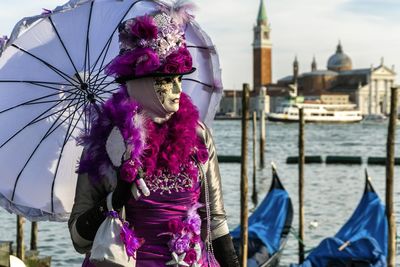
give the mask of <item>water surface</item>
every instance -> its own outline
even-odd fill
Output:
[[[306,250],[315,246],[325,237],[334,235],[351,215],[361,198],[364,187],[364,169],[367,167],[377,193],[384,199],[385,189],[385,166],[368,166],[364,163],[363,165],[335,165],[317,164],[305,165],[305,238]],[[365,163],[368,156],[385,156],[387,125],[382,123],[370,124],[311,124],[305,126],[305,155],[339,155],[362,156]],[[285,163],[286,157],[298,155],[298,124],[267,123],[266,132],[266,162],[274,161],[277,166],[280,178],[291,196],[295,211],[293,227],[297,229],[298,183],[298,172],[297,165],[289,165]],[[80,266],[83,257],[74,251],[70,239],[66,223],[39,222],[39,250],[42,255],[52,256],[53,266]],[[221,164],[222,183],[228,222],[231,229],[239,223],[240,217],[240,164]],[[213,131],[218,153],[222,155],[240,155],[241,126],[239,121],[214,121]],[[0,240],[14,240],[16,232],[16,217],[0,209]],[[257,169],[257,186],[260,201],[268,190],[271,180],[271,170],[268,163],[266,169]],[[297,240],[291,236],[282,258],[282,265],[286,266],[291,262],[297,261]],[[395,205],[397,225],[400,225],[400,182],[395,178]],[[30,224],[26,223],[26,244],[29,245],[29,238]],[[309,223],[314,220],[318,221],[318,228],[308,228]],[[396,145],[396,155],[400,156],[400,146],[398,141]],[[252,177],[251,161],[249,157],[249,169],[248,176]],[[400,167],[395,167],[395,177],[399,176]],[[400,139],[400,129],[398,129],[396,140]],[[249,142],[249,156],[253,146]],[[396,263],[400,263],[399,255]],[[249,184],[251,193],[251,178]],[[249,202],[249,208],[254,205]]]

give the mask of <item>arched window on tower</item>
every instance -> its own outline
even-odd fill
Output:
[[[269,39],[269,32],[268,31],[264,31],[264,39]]]

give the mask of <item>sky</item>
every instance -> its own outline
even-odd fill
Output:
[[[300,73],[310,71],[313,56],[315,56],[318,69],[326,69],[327,59],[335,52],[339,39],[342,44],[344,52],[352,58],[353,68],[368,68],[372,65],[378,66],[383,58],[384,64],[391,68],[394,64],[396,72],[400,71],[400,0],[264,0],[269,23],[271,27],[272,53],[272,68],[273,82],[292,73],[292,64],[296,54],[299,61]],[[216,45],[219,54],[222,67],[222,76],[224,87],[228,89],[240,89],[243,83],[252,84],[252,52],[253,30],[261,0],[194,0],[198,7],[195,13],[196,20],[212,39]],[[67,0],[0,0],[0,35],[9,35],[16,22],[23,17],[41,13],[42,8],[53,9]],[[400,79],[398,74],[397,84]]]

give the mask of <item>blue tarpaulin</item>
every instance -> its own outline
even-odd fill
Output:
[[[293,264],[290,266],[312,267],[320,267],[327,266],[328,262],[332,261],[345,263],[351,261],[368,262],[370,267],[386,266],[388,228],[387,219],[385,213],[385,207],[377,194],[373,190],[371,186],[364,194],[358,206],[352,216],[334,237],[324,239],[309,255],[302,265]],[[339,248],[348,241],[349,245],[339,252]]]
[[[252,215],[249,218],[249,222],[248,235],[249,239],[260,239],[267,248],[270,255],[274,254],[279,249],[282,232],[285,225],[286,217],[289,209],[291,209],[290,199],[288,193],[283,189],[272,189]],[[232,238],[240,238],[240,226],[239,226],[231,232]]]

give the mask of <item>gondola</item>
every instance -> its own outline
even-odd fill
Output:
[[[292,267],[309,267],[313,266],[322,267],[345,267],[349,266],[356,267],[375,267],[386,266],[388,231],[388,222],[385,213],[385,207],[374,189],[366,171],[366,183],[364,192],[362,198],[353,214],[350,218],[334,237],[326,238],[312,251],[301,265],[295,264],[289,265]]]
[[[287,192],[283,186],[279,178],[274,165],[272,165],[272,182],[269,191],[261,203],[249,218],[248,237],[248,256],[247,267],[266,267],[279,266],[280,257],[287,241],[293,218],[293,208],[291,200]],[[240,242],[240,226],[239,226],[231,232],[236,250],[239,256]]]

